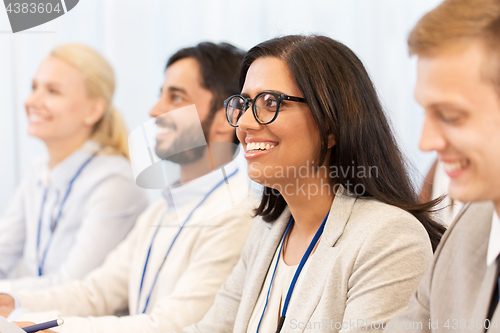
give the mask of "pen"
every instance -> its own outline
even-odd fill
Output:
[[[28,333],[32,333],[35,332],[52,328],[61,325],[65,322],[61,319],[57,320],[54,320],[47,322],[30,326],[24,327],[23,330]]]

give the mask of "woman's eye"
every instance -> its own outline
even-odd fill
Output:
[[[266,107],[271,108],[277,107],[275,106],[277,105],[276,101],[273,96],[269,96],[265,98],[265,103]]]
[[[444,122],[449,123],[453,123],[459,120],[457,119],[459,118],[453,117],[444,117],[442,118]]]
[[[55,95],[59,94],[59,91],[54,89],[49,89],[49,93],[53,94],[57,94]]]
[[[461,114],[440,112],[440,118],[441,118],[443,122],[450,124],[456,123],[461,120],[462,116]]]

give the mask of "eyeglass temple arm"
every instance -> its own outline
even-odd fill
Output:
[[[285,95],[284,94],[281,96],[283,100],[287,100],[299,102],[306,103],[306,100],[304,98],[291,96]]]

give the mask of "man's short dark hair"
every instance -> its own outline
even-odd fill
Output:
[[[210,42],[203,42],[193,47],[183,48],[170,57],[167,63],[167,68],[177,61],[186,58],[193,58],[198,61],[201,69],[201,75],[202,79],[201,86],[210,91],[213,95],[209,117],[212,121],[216,111],[223,107],[223,103],[229,96],[240,93],[238,81],[239,68],[245,52],[228,43],[221,43],[217,44]],[[239,143],[235,135],[234,142]]]

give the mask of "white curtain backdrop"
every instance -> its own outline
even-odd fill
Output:
[[[434,158],[434,154],[423,154],[417,149],[424,113],[413,99],[413,87],[415,80],[415,59],[408,58],[406,42],[407,35],[418,19],[426,12],[439,4],[441,0],[256,0],[251,1],[229,0],[81,0],[77,6],[62,17],[24,32],[12,34],[5,9],[0,3],[0,212],[2,212],[35,155],[42,153],[45,146],[26,134],[27,122],[23,104],[30,91],[32,78],[39,64],[55,45],[70,42],[85,43],[101,52],[113,64],[118,84],[113,104],[121,111],[130,131],[148,119],[148,112],[157,100],[162,82],[166,60],[177,49],[195,44],[201,41],[228,42],[245,49],[272,37],[290,34],[323,34],[343,42],[362,59],[373,79],[403,149],[417,172],[411,176],[418,183]]]

